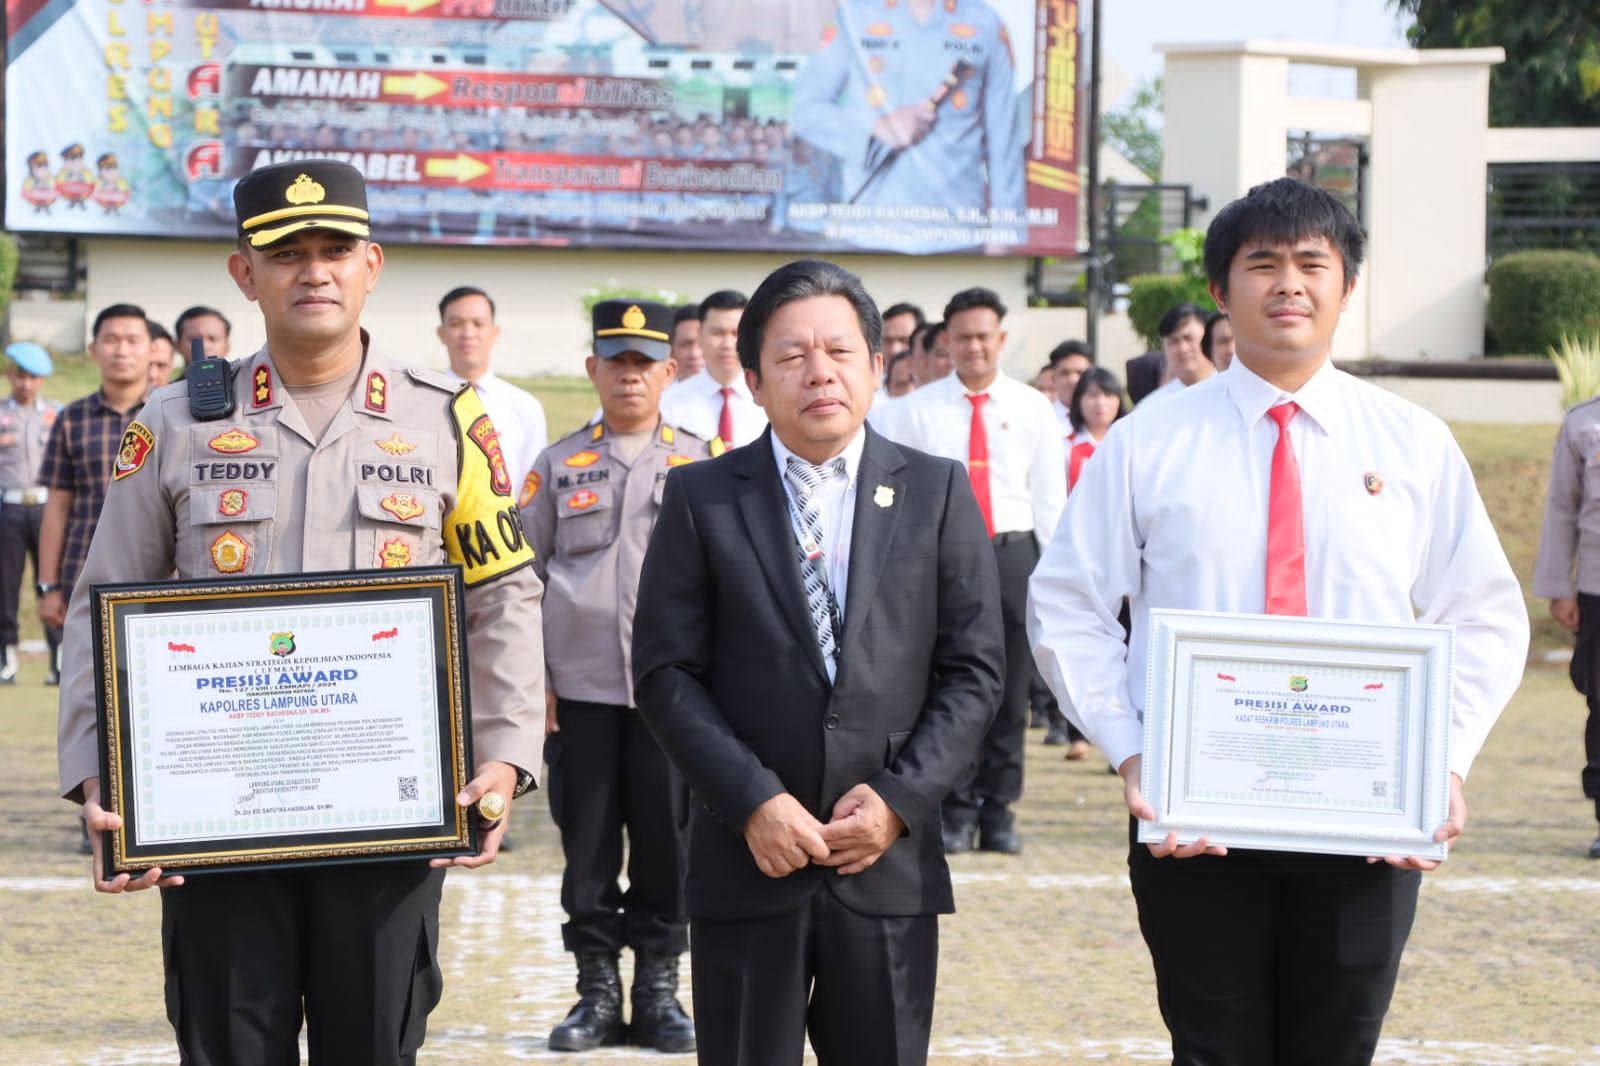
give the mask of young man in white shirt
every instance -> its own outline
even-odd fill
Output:
[[[1155,818],[1141,791],[1143,692],[1151,608],[1306,615],[1387,624],[1431,623],[1455,626],[1449,813],[1435,840],[1459,836],[1467,818],[1462,785],[1474,756],[1520,680],[1529,637],[1524,600],[1458,447],[1443,422],[1404,400],[1340,372],[1329,359],[1333,333],[1354,285],[1364,242],[1358,222],[1328,193],[1281,178],[1224,207],[1210,225],[1204,255],[1213,298],[1230,316],[1237,340],[1234,367],[1114,425],[1073,491],[1072,501],[1031,582],[1029,629],[1038,663],[1069,714],[1120,771],[1133,819]],[[1421,872],[1438,864],[1406,855],[1368,858],[1220,848],[1170,835],[1161,845],[1130,842],[1130,878],[1177,1064],[1370,1063],[1414,914]],[[1125,650],[1117,614],[1125,596],[1131,600],[1132,632]]]
[[[1167,381],[1144,398],[1144,402],[1160,400],[1180,392],[1214,375],[1217,370],[1202,346],[1205,329],[1206,311],[1193,302],[1184,302],[1171,307],[1158,323]]]
[[[435,333],[447,349],[450,376],[473,386],[496,429],[514,486],[522,487],[537,458],[549,442],[546,416],[539,401],[531,394],[497,377],[490,368],[492,350],[502,331],[495,321],[495,305],[487,293],[477,287],[461,286],[448,292],[439,303],[441,322]]]
[[[1033,674],[1024,617],[1027,585],[1042,546],[1054,530],[1066,498],[1065,456],[1061,433],[1049,400],[1037,390],[1000,372],[999,358],[1007,336],[1001,324],[1007,311],[995,292],[977,287],[957,293],[946,306],[944,316],[955,372],[914,392],[897,413],[892,428],[896,441],[965,464],[997,557],[1006,638],[1007,676],[1002,701],[972,770],[947,797],[943,807],[945,847],[949,853],[972,848],[1016,855],[1021,849],[1012,810],[1022,793],[1029,682]]]
[[[728,449],[755,441],[769,423],[765,414],[753,399],[740,364],[737,348],[738,329],[748,298],[735,290],[722,290],[708,296],[702,303],[699,343],[706,364],[703,372],[671,387],[662,395],[661,410],[663,420],[707,440],[719,437]]]

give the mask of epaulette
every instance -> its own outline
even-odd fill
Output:
[[[458,381],[441,371],[427,368],[413,367],[407,367],[406,372],[409,377],[420,384],[431,386],[452,395],[467,387],[467,383]]]
[[[679,438],[706,445],[711,453],[712,457],[716,457],[724,453],[727,449],[719,437],[703,438],[687,430],[674,426],[668,427],[664,425],[664,429],[670,428]]]
[[[597,428],[601,429],[603,434],[603,426],[599,423],[588,423],[575,429],[559,438],[549,446],[553,449],[570,441],[575,441],[581,438],[586,442],[593,439]]]

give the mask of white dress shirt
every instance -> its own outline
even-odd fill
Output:
[[[1232,369],[1115,423],[1083,472],[1030,584],[1028,630],[1037,663],[1065,711],[1117,767],[1141,750],[1150,608],[1261,613],[1265,602],[1266,535],[1271,459],[1279,431],[1266,410],[1290,398],[1301,406],[1289,430],[1302,477],[1308,615],[1386,624],[1435,623],[1455,627],[1455,667],[1448,769],[1463,777],[1520,680],[1530,636],[1523,596],[1476,489],[1467,462],[1444,423],[1415,405],[1326,364],[1291,398],[1235,360]],[[1117,616],[1124,595],[1131,599],[1132,631],[1126,650]]]
[[[513,484],[513,492],[520,491],[524,480],[540,453],[549,443],[546,415],[539,401],[531,394],[488,372],[472,384],[496,430]],[[445,371],[457,384],[466,384],[465,379],[451,371]]]
[[[661,415],[666,422],[708,440],[717,436],[723,404],[722,385],[708,372],[702,372],[687,380],[673,384],[661,396]],[[742,446],[756,439],[769,423],[765,412],[755,403],[741,373],[730,386],[734,392],[727,398],[732,406],[734,441],[724,442],[730,447]]]
[[[859,468],[866,435],[864,430],[859,430],[841,454],[846,466],[844,478],[831,478],[821,483],[814,496],[821,515],[824,572],[837,607],[841,621],[845,617],[849,569],[848,565],[853,533],[853,525]],[[787,475],[787,461],[793,454],[774,433],[771,438],[774,456],[788,504],[788,517],[797,552],[802,539],[798,520],[799,510],[793,487]],[[830,682],[836,678],[836,663],[824,658]]]
[[[986,391],[990,398],[981,408],[989,452],[991,514],[995,533],[1033,531],[1042,547],[1056,526],[1065,500],[1065,459],[1061,429],[1047,399],[1036,389],[998,373]],[[958,375],[954,373],[914,391],[892,421],[893,440],[923,451],[967,464],[973,406]]]
[[[1174,377],[1145,396],[1138,406],[1150,405],[1182,393],[1187,387],[1181,379]]]
[[[1070,409],[1058,399],[1051,399],[1051,407],[1063,432],[1070,433],[1071,429]]]

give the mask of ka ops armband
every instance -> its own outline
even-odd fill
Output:
[[[459,470],[455,507],[444,519],[444,540],[449,560],[463,567],[465,585],[469,588],[531,563],[535,555],[524,533],[508,469],[498,438],[476,392],[469,385],[456,394],[450,404],[457,439]]]

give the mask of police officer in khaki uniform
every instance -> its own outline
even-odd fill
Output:
[[[39,394],[42,381],[54,371],[50,353],[35,343],[23,341],[8,345],[6,373],[12,390],[0,407],[0,684],[14,684],[18,671],[19,611],[25,564],[31,556],[37,576],[41,522],[48,490],[39,484],[39,473],[49,435],[61,407]],[[44,627],[54,672],[61,632],[52,626]]]
[[[624,1040],[670,1053],[695,1050],[694,1029],[677,1000],[678,961],[687,944],[684,898],[685,857],[683,785],[640,718],[632,699],[630,650],[638,579],[670,469],[711,456],[713,445],[661,421],[658,399],[676,371],[670,352],[672,309],[654,303],[611,300],[593,308],[594,352],[586,367],[601,399],[602,418],[543,450],[523,485],[522,514],[545,583],[546,740],[551,812],[560,830],[566,861],[562,889],[564,946],[577,956],[579,1001],[549,1036],[552,1050],[584,1050]],[[625,945],[635,952],[631,1029],[623,1025],[618,953]],[[628,889],[619,889],[624,829],[628,838]]]
[[[463,567],[476,771],[455,801],[467,807],[492,791],[507,799],[529,788],[541,759],[540,593],[509,477],[492,425],[472,390],[453,391],[441,374],[404,368],[380,354],[360,325],[361,310],[384,264],[381,247],[370,241],[364,184],[358,170],[332,161],[302,161],[255,170],[235,187],[240,242],[228,269],[244,295],[262,307],[267,347],[229,367],[234,406],[211,420],[190,379],[156,391],[124,435],[102,517],[70,606],[59,730],[60,788],[82,807],[90,830],[116,829],[121,819],[100,807],[88,591],[96,583],[188,579],[455,563]],[[304,1016],[311,1063],[412,1064],[443,986],[437,959],[439,899],[446,865],[477,866],[494,861],[509,818],[485,826],[479,854],[429,863],[400,861],[165,877],[160,870],[101,881],[100,833],[95,831],[95,888],[110,893],[161,886],[167,1009],[185,1064],[298,1063],[297,1036]]]

